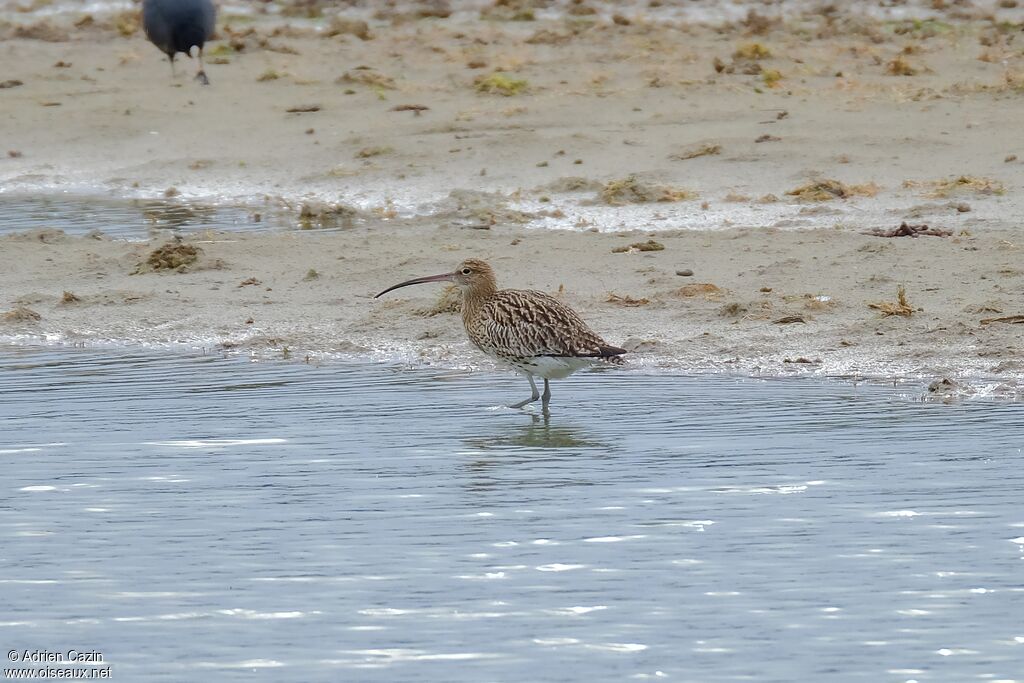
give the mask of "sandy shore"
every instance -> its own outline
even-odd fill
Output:
[[[192,83],[187,59],[174,82],[158,52],[120,16],[27,18],[3,27],[2,196],[62,192],[236,204],[285,212],[281,227],[293,226],[303,205],[312,222],[342,216],[348,229],[331,233],[208,234],[188,241],[203,251],[187,272],[133,272],[164,239],[143,243],[42,234],[3,237],[0,243],[0,308],[38,313],[13,313],[0,323],[3,339],[121,340],[332,352],[383,353],[447,363],[475,362],[452,314],[427,315],[439,292],[408,290],[384,302],[367,297],[399,279],[445,270],[469,255],[490,258],[506,285],[558,291],[610,340],[636,349],[636,363],[747,372],[987,378],[1011,393],[1024,376],[1021,325],[981,320],[1024,314],[1021,108],[1024,82],[1019,8],[993,15],[957,5],[914,22],[815,12],[711,26],[650,18],[642,9],[614,16],[608,4],[592,3],[596,12],[508,22],[503,9],[441,18],[381,12],[365,26],[328,15],[299,22],[221,15],[220,39],[208,48],[210,88]],[[951,236],[875,237],[863,231],[896,228],[903,221],[949,231]],[[912,314],[885,316],[868,304],[895,301],[903,284]],[[612,249],[652,238],[664,246],[662,251],[612,253]]]
[[[407,240],[382,238],[379,230],[367,227],[341,232],[246,235],[212,234],[181,243],[199,248],[194,262],[177,271],[152,270],[148,260],[156,244],[45,233],[22,234],[0,240],[5,261],[0,286],[15,308],[0,325],[5,339],[82,341],[117,340],[256,350],[270,354],[355,354],[454,365],[473,365],[484,361],[465,341],[460,318],[443,307],[441,286],[424,286],[374,300],[371,295],[402,279],[449,270],[469,255],[490,259],[505,286],[556,291],[610,341],[630,348],[633,365],[766,374],[805,372],[850,376],[912,376],[1005,382],[1000,392],[1014,392],[1024,373],[1021,325],[987,320],[1021,313],[1021,253],[1016,234],[1001,230],[970,237],[886,238],[835,230],[783,231],[762,229],[622,235],[552,231],[439,229],[408,226]],[[888,316],[871,304],[896,305],[901,284],[910,309]],[[660,251],[615,251],[650,238],[665,247]]]

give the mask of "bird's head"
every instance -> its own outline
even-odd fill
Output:
[[[495,277],[492,268],[484,261],[477,259],[468,259],[459,264],[453,275],[452,281],[461,289],[474,289],[495,288]]]
[[[490,293],[496,289],[496,282],[493,270],[486,262],[478,259],[466,259],[452,272],[431,276],[417,278],[400,283],[386,289],[375,296],[377,298],[392,290],[411,285],[435,282],[452,282],[464,292],[473,292]]]

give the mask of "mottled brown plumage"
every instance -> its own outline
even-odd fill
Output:
[[[462,319],[469,338],[485,354],[523,373],[531,383],[532,397],[514,406],[521,407],[542,397],[538,392],[533,376],[544,378],[543,402],[546,407],[550,398],[549,380],[565,377],[595,362],[616,360],[625,350],[608,344],[598,335],[571,309],[548,294],[531,290],[498,290],[493,270],[486,262],[476,259],[467,259],[454,272],[406,281],[382,291],[377,297],[396,288],[428,282],[453,281],[462,291]]]

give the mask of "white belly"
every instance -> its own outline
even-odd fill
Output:
[[[562,379],[583,368],[593,365],[594,359],[590,358],[558,357],[541,356],[524,359],[506,360],[502,358],[502,362],[518,371],[547,379]]]

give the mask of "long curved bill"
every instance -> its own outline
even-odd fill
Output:
[[[444,274],[417,278],[400,283],[386,289],[374,296],[374,298],[378,298],[383,295],[393,290],[404,287],[417,284],[446,281],[454,281],[454,273],[446,273]]]

